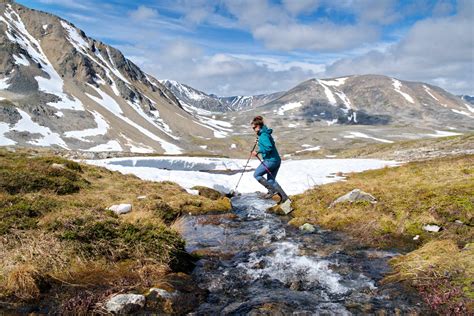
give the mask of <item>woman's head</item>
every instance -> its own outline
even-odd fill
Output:
[[[258,116],[254,117],[251,123],[251,125],[254,130],[254,131],[258,132],[264,124],[263,117],[261,116]]]

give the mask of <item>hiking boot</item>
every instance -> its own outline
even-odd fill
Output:
[[[271,198],[276,192],[274,188],[265,178],[261,178],[261,179],[257,181],[264,186],[268,191],[264,196],[271,196],[268,198]],[[265,197],[261,196],[263,197],[261,198],[267,198]]]
[[[279,200],[278,204],[281,204],[287,201],[290,198],[287,195],[278,183],[275,183],[274,187],[274,191],[275,189],[277,195],[280,197],[280,202]]]
[[[272,199],[272,197],[276,194],[273,192],[261,193],[260,191],[259,196],[260,198],[265,199]]]

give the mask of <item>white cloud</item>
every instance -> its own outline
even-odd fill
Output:
[[[303,14],[307,14],[312,12],[316,10],[320,3],[320,1],[318,0],[284,0],[282,1],[284,6],[291,14],[296,15],[303,13]]]
[[[129,12],[129,16],[133,19],[137,21],[143,21],[158,17],[158,11],[155,9],[147,7],[143,5],[140,5],[137,9]]]
[[[374,28],[367,25],[351,25],[343,26],[330,23],[321,23],[309,25],[294,24],[284,25],[272,25],[268,24],[260,26],[254,30],[254,37],[264,42],[268,48],[280,50],[301,50],[324,51],[335,51],[347,49],[360,46],[368,42],[372,42],[376,40],[378,36],[378,31]]]
[[[404,79],[422,81],[440,85],[444,88],[454,93],[474,93],[474,32],[474,26],[471,17],[457,16],[426,19],[416,23],[399,43],[393,45],[384,52],[372,51],[358,57],[342,59],[328,67],[326,74],[336,76],[340,75],[372,73],[390,75]]]

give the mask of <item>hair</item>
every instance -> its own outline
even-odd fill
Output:
[[[261,116],[257,116],[255,117],[254,117],[251,123],[253,125],[260,126],[261,128],[264,124],[263,117]]]

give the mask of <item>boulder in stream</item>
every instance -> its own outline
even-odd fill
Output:
[[[305,233],[312,233],[316,231],[316,229],[312,224],[306,223],[302,225],[299,228],[299,230]]]

